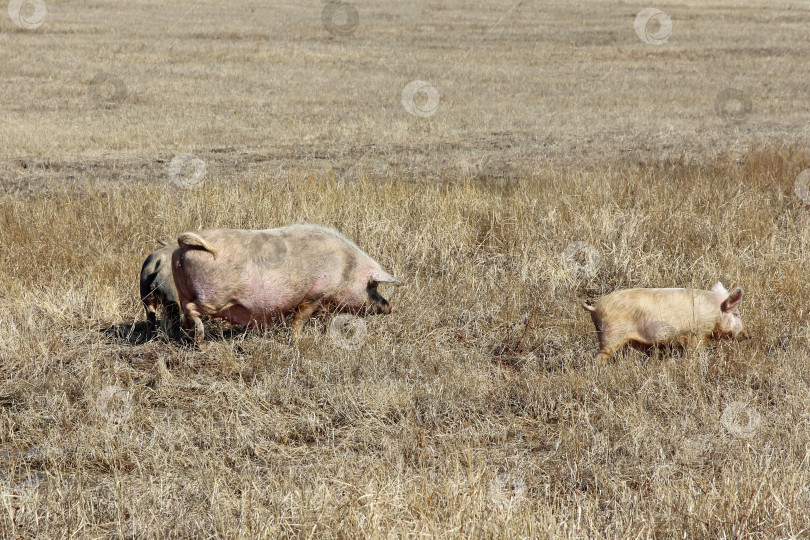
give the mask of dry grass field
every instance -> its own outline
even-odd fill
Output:
[[[487,2],[212,2],[11,1],[0,22],[0,538],[416,537],[465,538],[802,538],[810,536],[810,205],[804,181],[810,179],[810,78],[810,6],[805,2]],[[286,326],[247,331],[211,320],[202,346],[160,336],[148,341],[138,290],[139,266],[158,240],[209,227],[267,228],[300,221],[336,226],[405,284],[380,290],[398,309],[392,315],[352,320],[346,332],[331,318],[310,321],[301,340],[292,340]],[[746,289],[741,311],[754,339],[683,350],[623,351],[604,367],[595,366],[596,334],[580,303],[626,287],[709,287],[717,281]],[[649,6],[664,11],[636,34],[636,15]]]

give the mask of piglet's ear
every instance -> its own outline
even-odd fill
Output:
[[[728,297],[721,305],[721,310],[724,312],[728,312],[734,310],[742,299],[743,292],[741,287],[736,287],[732,291]]]
[[[728,296],[729,293],[720,281],[716,282],[710,291],[718,293]]]

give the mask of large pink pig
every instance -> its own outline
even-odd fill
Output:
[[[393,309],[377,290],[379,283],[401,284],[351,241],[333,229],[317,225],[300,224],[266,230],[214,229],[180,234],[177,240],[179,247],[173,254],[172,269],[181,307],[189,322],[194,322],[196,342],[202,342],[204,331],[200,316],[205,315],[222,318],[240,326],[282,322],[288,314],[295,312],[291,332],[298,334],[307,320],[321,311],[358,313],[390,313]]]

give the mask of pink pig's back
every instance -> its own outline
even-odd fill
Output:
[[[207,311],[238,324],[246,324],[251,320],[266,322],[276,321],[294,310],[305,297],[320,296],[331,297],[342,291],[341,298],[352,299],[354,292],[360,297],[368,283],[368,277],[378,267],[377,263],[352,242],[335,230],[315,225],[293,225],[277,229],[261,230],[214,229],[196,233],[212,251],[191,249],[184,253],[186,272],[193,277],[193,286],[184,287],[185,295],[206,306]]]

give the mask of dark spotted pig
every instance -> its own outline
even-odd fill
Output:
[[[143,263],[140,275],[140,295],[146,311],[148,333],[150,337],[156,332],[156,315],[158,306],[162,308],[161,326],[166,334],[173,337],[179,329],[181,317],[177,293],[174,283],[171,267],[172,253],[179,246],[175,243],[170,244],[160,241],[163,247],[159,248],[149,255]]]

